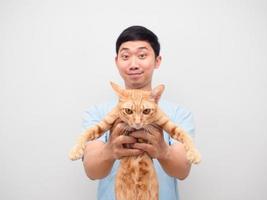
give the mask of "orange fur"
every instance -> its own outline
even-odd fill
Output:
[[[169,134],[173,138],[179,141],[183,144],[187,154],[187,158],[190,163],[196,164],[200,162],[200,155],[196,149],[190,136],[180,127],[175,124],[167,117],[165,113],[161,111],[157,104],[160,97],[164,89],[162,84],[151,91],[135,90],[126,90],[111,82],[113,88],[119,97],[119,101],[116,107],[100,122],[94,126],[86,130],[79,138],[76,144],[71,151],[69,155],[71,160],[76,160],[81,158],[84,152],[86,141],[93,140],[101,136],[106,131],[111,129],[118,119],[124,121],[129,125],[129,129],[132,128],[138,129],[142,128],[148,131],[151,125],[159,126]],[[115,184],[116,200],[158,200],[158,183],[156,174],[152,160],[145,152],[143,155],[122,158],[121,160],[119,169],[117,173]]]

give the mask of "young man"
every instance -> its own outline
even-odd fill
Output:
[[[86,174],[91,179],[100,179],[98,189],[98,200],[115,200],[114,189],[114,182],[120,159],[125,156],[129,156],[138,155],[144,152],[148,153],[153,159],[159,182],[159,200],[178,200],[177,179],[185,179],[188,175],[191,167],[186,158],[186,154],[182,144],[173,140],[164,132],[155,128],[150,134],[145,134],[141,131],[136,131],[129,136],[121,135],[120,134],[126,125],[120,122],[113,130],[112,134],[106,133],[96,141],[89,142],[86,146],[83,163]],[[157,36],[152,32],[146,28],[141,26],[133,26],[124,30],[117,39],[116,48],[117,55],[115,61],[119,72],[125,84],[125,89],[133,89],[152,90],[151,82],[154,70],[159,68],[161,62],[160,47]],[[176,123],[183,127],[188,133],[193,134],[194,130],[194,126],[191,113],[182,107],[174,105],[161,99],[159,105],[164,112]],[[98,122],[116,105],[117,101],[112,101],[105,104],[93,107],[86,112],[84,123],[84,129]],[[145,139],[149,143],[136,143],[137,138]],[[131,144],[131,148],[123,148],[124,144]]]

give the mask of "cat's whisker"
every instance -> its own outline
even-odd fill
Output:
[[[127,126],[124,127],[122,131],[123,131],[123,134],[127,135],[131,132],[132,128],[131,127],[127,125]]]
[[[128,131],[128,127],[126,127],[128,126],[124,127],[122,131],[124,135],[127,135]]]
[[[153,124],[149,124],[151,125],[149,126],[157,129],[161,129],[161,126],[155,123],[151,123]]]
[[[144,125],[144,129],[146,133],[151,133],[152,131],[151,125],[146,125],[145,127]]]
[[[149,126],[144,126],[144,131],[147,133],[151,132],[150,131]]]
[[[142,127],[145,135],[144,139],[137,137],[136,143],[147,143],[151,142],[152,136],[153,133],[164,130],[171,137],[180,141],[185,144],[185,148],[189,161],[196,164],[199,162],[200,158],[196,151],[194,146],[189,137],[177,126],[162,112],[156,104],[164,88],[163,86],[154,91],[152,97],[150,92],[139,90],[125,90],[114,84],[112,84],[114,90],[119,94],[120,100],[116,107],[100,122],[87,130],[85,135],[83,135],[81,140],[79,140],[74,149],[74,151],[71,151],[70,157],[73,161],[83,157],[85,146],[85,140],[88,138],[95,139],[104,134],[107,130],[111,130],[110,134],[112,134],[112,130],[121,122],[128,123],[121,126],[122,130],[117,132],[118,135],[129,135],[135,131],[141,130]],[[149,199],[154,200],[158,199],[158,182],[156,172],[151,157],[147,153],[143,153],[137,156],[124,156],[120,158],[120,167],[117,173],[115,183],[116,200],[135,199],[145,200]],[[124,147],[130,149],[132,148],[131,144],[125,143]],[[157,101],[151,101],[151,97]]]

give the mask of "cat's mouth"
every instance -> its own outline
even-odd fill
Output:
[[[138,124],[132,123],[134,124],[129,124],[129,128],[131,128],[128,130],[134,130],[135,131],[139,130],[143,128],[143,124],[141,123],[136,123]]]
[[[140,130],[142,128],[137,129],[132,126],[129,126],[127,130],[127,132],[131,133],[132,132]]]
[[[133,132],[140,130],[144,129],[143,128],[137,129],[130,127],[129,129],[124,131],[124,135],[127,135],[128,136]],[[124,149],[125,148],[132,149],[133,148],[132,145],[134,144],[123,144]],[[137,143],[148,143],[146,140],[139,138],[137,138]]]
[[[137,128],[135,128],[131,126],[129,127],[124,131],[124,135],[129,135],[133,132],[145,129],[143,127]]]
[[[133,128],[137,130],[139,130],[143,128],[143,126],[138,124],[139,125],[133,125]]]

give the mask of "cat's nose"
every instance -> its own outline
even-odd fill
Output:
[[[142,124],[140,123],[135,123],[134,126],[135,130],[136,128],[137,130],[142,128]]]

